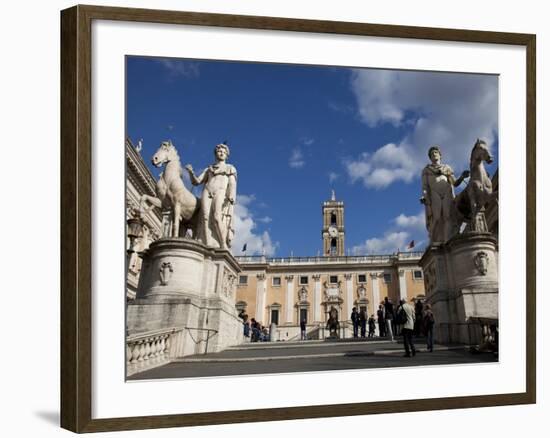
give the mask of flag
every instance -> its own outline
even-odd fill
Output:
[[[247,244],[246,243],[243,245],[242,252],[245,252],[247,248]]]
[[[409,250],[413,248],[414,248],[415,244],[415,242],[413,239],[408,245],[406,249]]]

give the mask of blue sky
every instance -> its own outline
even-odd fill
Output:
[[[310,256],[322,253],[321,206],[334,188],[337,199],[345,202],[346,254],[377,254],[392,253],[414,239],[419,250],[427,243],[423,208],[419,202],[421,169],[428,162],[427,151],[432,144],[441,145],[444,161],[452,166],[457,176],[467,167],[471,148],[477,138],[486,139],[496,159],[487,169],[492,175],[498,167],[498,77],[488,75],[339,68],[331,67],[127,57],[127,135],[134,143],[143,138],[142,155],[156,177],[160,171],[150,165],[150,158],[163,140],[171,139],[178,149],[183,164],[191,163],[198,172],[212,162],[214,145],[227,140],[231,151],[229,160],[238,170],[236,229],[233,252],[240,256],[243,244],[247,243],[247,255],[264,253],[270,256]],[[194,188],[195,194],[200,195],[201,188]]]

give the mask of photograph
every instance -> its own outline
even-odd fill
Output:
[[[411,367],[447,367],[476,364],[499,367],[499,75],[472,71],[440,71],[129,55],[124,56],[125,105],[125,205],[119,205],[120,221],[124,221],[126,269],[117,294],[125,301],[125,377],[127,381],[324,372]],[[115,156],[123,152],[114,144],[109,153]]]

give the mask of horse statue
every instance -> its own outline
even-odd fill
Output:
[[[198,233],[200,201],[185,186],[182,179],[182,167],[178,153],[171,141],[163,141],[158,149],[152,158],[152,164],[156,167],[160,167],[164,166],[164,170],[160,175],[159,179],[156,186],[156,197],[143,194],[140,199],[140,211],[143,212],[147,211],[154,207],[161,209],[169,209],[171,213],[172,228],[171,233],[171,237],[185,236],[189,228],[192,232],[195,239]],[[180,229],[180,221],[182,226]]]
[[[470,222],[470,231],[487,231],[483,213],[487,204],[494,200],[498,201],[498,191],[493,191],[492,183],[488,173],[485,169],[484,163],[492,163],[493,159],[488,149],[487,145],[483,140],[477,139],[472,150],[470,160],[470,179],[467,186],[455,199],[457,209],[460,215]]]
[[[329,318],[326,325],[326,328],[329,329],[330,337],[333,338],[338,338],[339,336],[338,331],[340,327],[340,325],[338,319],[338,313],[337,309],[333,306],[331,306],[331,308],[329,312]]]

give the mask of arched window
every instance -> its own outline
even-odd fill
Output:
[[[330,254],[332,255],[336,255],[337,253],[337,240],[336,238],[332,238],[331,240],[330,249]]]
[[[334,212],[331,213],[330,221],[331,225],[337,225],[337,220],[336,213]]]

